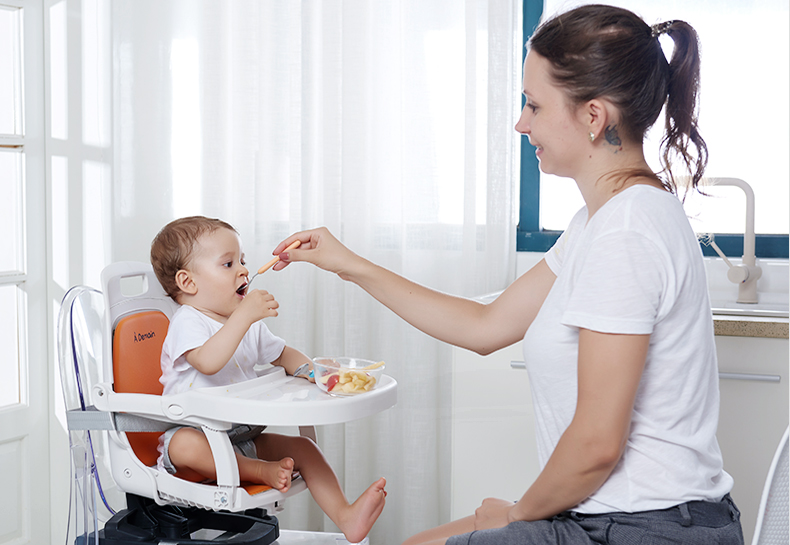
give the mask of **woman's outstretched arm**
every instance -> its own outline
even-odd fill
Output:
[[[278,245],[274,252],[281,260],[273,269],[280,270],[294,262],[309,262],[323,269],[337,274],[343,279],[355,283],[414,327],[439,340],[483,354],[487,354],[516,342],[522,338],[538,311],[553,284],[555,276],[543,261],[519,278],[492,303],[487,304],[443,293],[418,284],[360,257],[340,243],[325,227],[294,234]],[[295,240],[301,240],[300,248],[283,253],[286,247]]]

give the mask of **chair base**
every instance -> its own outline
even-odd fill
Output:
[[[171,505],[158,505],[151,499],[127,493],[127,502],[128,508],[115,514],[99,532],[99,545],[132,545],[165,543],[183,545],[209,545],[226,542],[232,537],[232,543],[243,545],[269,545],[279,537],[279,527],[276,517],[268,515],[264,509],[252,509],[243,513],[215,512],[193,507],[182,507]],[[193,538],[193,534],[202,534],[201,530],[215,531],[218,535],[211,539]],[[75,545],[86,545],[95,541],[92,533],[89,537],[82,536],[75,541]]]

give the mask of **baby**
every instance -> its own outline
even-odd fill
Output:
[[[173,315],[162,350],[161,363],[164,394],[183,392],[187,389],[231,384],[257,377],[254,366],[268,363],[282,367],[289,375],[310,359],[270,332],[262,319],[277,316],[278,302],[264,290],[247,290],[248,273],[238,231],[221,220],[195,216],[175,220],[164,227],[154,239],[151,249],[151,261],[156,275],[165,290],[180,306]],[[347,501],[334,472],[315,443],[308,438],[263,432],[263,426],[237,426],[229,432],[237,456],[240,480],[268,485],[283,492],[289,489],[293,471],[300,472],[316,502],[352,543],[361,541],[369,532],[385,505],[385,478],[377,479],[352,505]],[[191,480],[216,479],[216,473],[209,443],[200,429],[180,426],[167,431],[160,439],[159,468]]]

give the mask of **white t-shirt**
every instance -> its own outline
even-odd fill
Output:
[[[172,317],[162,349],[161,362],[162,374],[160,381],[164,386],[163,394],[181,393],[191,388],[218,386],[242,382],[258,376],[254,369],[255,365],[271,363],[280,356],[285,346],[284,340],[272,334],[262,321],[255,322],[244,336],[232,358],[220,371],[212,375],[203,374],[189,364],[184,355],[188,351],[201,346],[224,325],[205,315],[191,306],[181,305]]]
[[[631,431],[623,456],[606,482],[592,495],[572,510],[584,513],[627,512],[661,509],[692,500],[719,500],[731,490],[733,479],[723,470],[722,457],[716,437],[719,409],[718,379],[712,317],[700,247],[677,197],[647,185],[635,185],[614,196],[587,222],[587,208],[580,209],[565,232],[544,258],[557,278],[540,311],[525,336],[523,345],[536,413],[539,460],[543,468],[575,413],[577,396],[578,328],[617,334],[650,334],[650,344],[632,415]]]

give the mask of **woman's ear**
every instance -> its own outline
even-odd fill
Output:
[[[607,101],[600,99],[594,99],[585,103],[580,109],[580,116],[587,133],[590,134],[590,139],[593,143],[600,137],[605,134],[606,129],[610,126],[612,118],[611,105]]]
[[[194,295],[197,291],[197,287],[191,274],[189,271],[182,269],[176,273],[175,278],[176,284],[180,291],[188,295]]]

